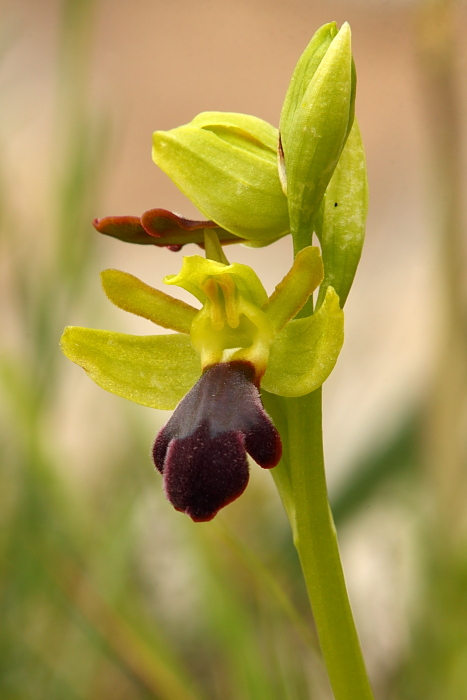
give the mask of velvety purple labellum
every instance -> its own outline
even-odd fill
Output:
[[[247,362],[218,363],[206,370],[196,384],[178,405],[172,417],[156,438],[153,450],[153,456],[156,467],[163,475],[166,495],[176,509],[186,513],[195,521],[207,521],[212,519],[221,508],[236,499],[245,490],[249,477],[247,451],[262,468],[272,468],[279,462],[282,452],[281,437],[263,408],[258,390],[254,383],[254,368]]]

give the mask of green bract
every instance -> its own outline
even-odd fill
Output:
[[[277,167],[277,129],[258,118],[241,114],[210,112],[200,114],[189,124],[166,132],[158,131],[153,134],[153,159],[205,216],[214,221],[222,228],[240,237],[261,243],[268,242],[286,234],[290,230],[287,203],[280,184]]]
[[[179,274],[165,277],[166,283],[180,286],[192,293],[202,304],[202,309],[198,310],[148,286],[133,276],[116,270],[107,270],[102,275],[104,289],[109,299],[119,307],[176,331],[175,334],[138,337],[119,333],[68,326],[63,335],[61,345],[64,354],[82,367],[97,384],[109,391],[140,404],[156,408],[173,409],[206,369],[216,363],[241,360],[254,366],[256,382],[272,393],[288,396],[300,396],[320,386],[330,373],[336,361],[343,342],[343,314],[333,289],[329,288],[325,301],[317,313],[309,318],[292,320],[324,277],[319,249],[309,246],[298,254],[291,269],[269,299],[259,279],[250,267],[237,263],[227,264],[197,256],[185,257]]]
[[[328,286],[333,286],[339,296],[341,307],[345,302],[353,281],[360,258],[365,236],[365,227],[368,205],[368,188],[364,150],[358,125],[355,119],[344,148],[328,187],[318,215],[315,220],[315,229],[321,245],[325,274],[318,298],[318,306],[322,303]]]
[[[282,180],[287,192],[291,231],[300,242],[299,247],[303,247],[304,241],[311,241],[315,216],[338,161],[353,122],[355,91],[355,77],[352,60],[350,27],[346,22],[337,34],[335,24],[331,23],[321,28],[313,38],[296,67],[283,107],[280,126],[282,150]]]

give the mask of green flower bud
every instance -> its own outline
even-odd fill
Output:
[[[153,160],[174,182],[205,216],[214,221],[222,228],[242,238],[254,241],[267,242],[287,234],[290,230],[286,197],[282,191],[277,169],[277,145],[278,133],[275,128],[258,118],[240,114],[211,112],[198,115],[190,124],[165,132],[155,132],[153,136]]]
[[[320,29],[297,64],[284,104],[281,120],[281,154],[284,161],[279,169],[285,170],[285,176],[288,201],[291,231],[300,241],[299,247],[310,244],[313,228],[313,222],[320,204],[338,161],[353,122],[355,91],[355,74],[352,61],[350,27],[346,22],[336,35],[333,23]]]
[[[297,63],[288,88],[282,109],[280,121],[281,142],[284,150],[288,151],[289,138],[295,113],[300,107],[306,91],[314,75],[326,53],[332,41],[338,33],[336,22],[331,22],[318,29]]]

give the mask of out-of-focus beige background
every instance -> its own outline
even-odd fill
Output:
[[[196,218],[198,212],[151,161],[151,132],[184,124],[201,111],[216,110],[251,113],[277,125],[285,92],[295,63],[314,32],[322,23],[350,21],[358,77],[357,112],[366,149],[370,190],[370,206],[364,254],[346,308],[346,342],[337,366],[325,387],[325,442],[330,491],[336,491],[362,456],[382,445],[423,399],[436,363],[443,309],[438,293],[439,215],[433,171],[434,156],[426,78],[420,56],[421,34],[418,16],[430,3],[416,0],[220,0],[97,0],[84,15],[91,28],[77,66],[59,65],[66,52],[60,28],[67,3],[49,0],[2,0],[0,37],[1,177],[9,203],[6,229],[33,276],[46,274],[54,253],[57,203],[51,181],[60,180],[61,155],[74,92],[78,100],[75,107],[101,123],[103,173],[96,183],[94,216],[140,213],[159,206]],[[395,499],[370,501],[340,533],[347,579],[370,669],[381,689],[410,649],[408,610],[417,594],[412,533],[420,516]],[[67,486],[87,496],[95,486],[98,492],[112,475],[111,456],[118,456],[128,414],[117,413],[122,400],[106,394],[56,352],[61,380],[54,405],[47,418],[49,445],[59,432],[57,469]],[[152,333],[149,323],[113,308],[103,297],[97,272],[108,267],[123,269],[160,288],[163,275],[177,271],[182,257],[169,251],[129,245],[101,237],[85,274],[86,283],[65,321],[71,325],[93,325],[124,332]],[[229,246],[229,258],[252,265],[270,292],[291,265],[292,251],[289,237],[263,250]],[[7,354],[23,353],[28,340],[18,302],[9,303],[14,274],[8,250],[0,263],[3,343]],[[157,518],[146,516],[151,504],[143,504],[138,512],[143,533],[137,544],[146,552],[144,586],[155,585],[162,601],[169,600],[171,584],[185,596],[193,573],[147,574],[156,540],[148,535],[149,520],[157,529]],[[464,34],[467,19],[465,2],[455,6],[456,65],[462,124],[465,120],[465,91],[462,78],[467,68]],[[135,406],[130,417],[148,440],[167,415]],[[268,494],[267,508],[280,508],[267,474],[253,472],[253,488]],[[163,522],[162,533],[170,532],[164,504],[154,506]],[[161,551],[155,566],[171,570],[171,557]],[[93,240],[99,236],[88,223],[78,234]],[[78,235],[72,219],[62,244]],[[76,78],[56,91],[62,73]],[[152,470],[149,458],[142,468]],[[76,697],[104,697],[85,693]]]

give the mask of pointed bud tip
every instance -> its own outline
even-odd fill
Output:
[[[347,40],[350,44],[351,38],[351,34],[352,34],[350,25],[347,21],[342,24],[342,25],[335,38],[334,41],[339,40],[343,42],[347,42]]]

